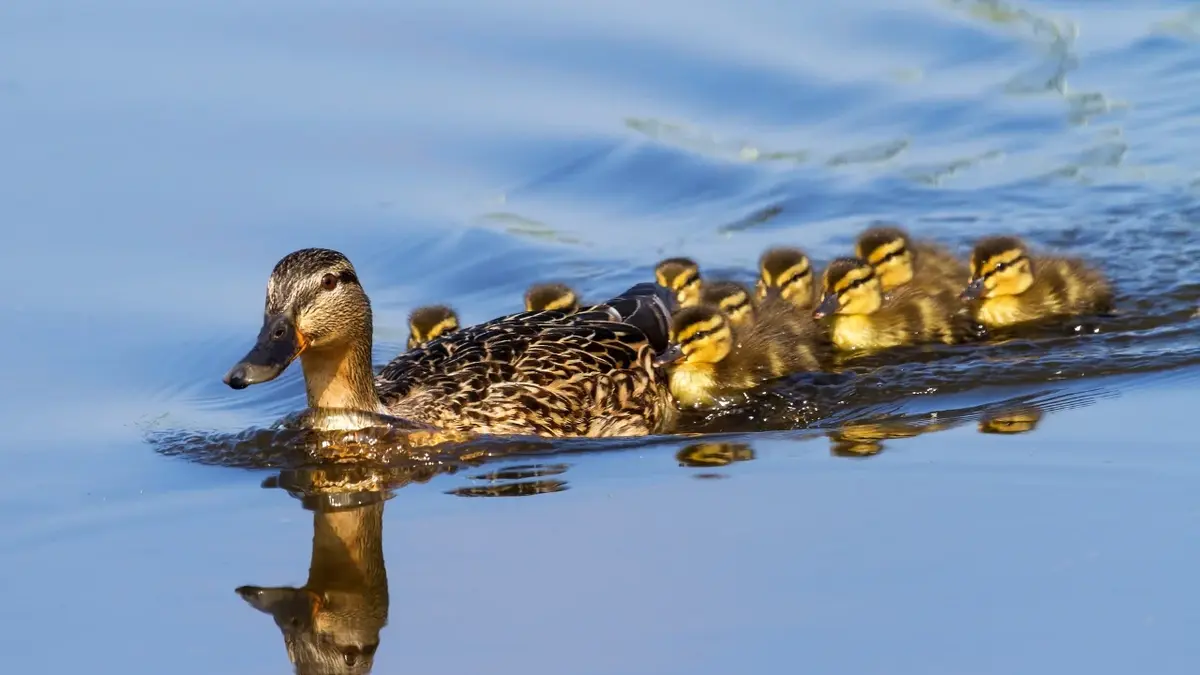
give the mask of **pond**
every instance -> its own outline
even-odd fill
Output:
[[[1197,446],[1187,418],[1200,402],[1200,13],[1189,2],[937,0],[822,2],[421,2],[92,3],[13,0],[0,9],[0,259],[13,282],[1,297],[9,387],[3,396],[3,466],[10,486],[0,516],[8,608],[1,632],[13,672],[290,672],[289,654],[309,672],[725,673],[799,671],[821,673],[1185,673],[1197,665],[1190,629],[1200,618],[1186,581],[1200,556]],[[1115,281],[1119,316],[1002,342],[921,350],[865,360],[832,379],[789,378],[700,421],[699,433],[619,440],[489,444],[476,454],[398,459],[376,468],[305,466],[263,428],[304,406],[302,373],[294,366],[274,383],[233,392],[220,379],[258,334],[266,279],[278,258],[304,246],[334,247],[352,259],[374,306],[376,364],[403,351],[410,309],[447,301],[471,324],[518,310],[529,283],[555,279],[596,300],[651,279],[658,259],[690,255],[714,275],[751,280],[759,253],[775,243],[801,246],[820,262],[848,253],[859,230],[883,218],[965,254],[980,236],[1016,233],[1041,248],[1087,257]]]

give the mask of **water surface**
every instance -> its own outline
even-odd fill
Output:
[[[310,562],[330,563],[347,602],[364,609],[338,636],[379,633],[374,672],[728,673],[797,670],[819,673],[1193,672],[1190,629],[1200,618],[1188,591],[1200,514],[1191,490],[1200,471],[1189,424],[1200,376],[1199,116],[1200,16],[1189,2],[855,0],[845,3],[458,2],[89,3],[13,1],[0,8],[0,215],[6,236],[0,259],[13,282],[0,298],[10,387],[3,398],[3,464],[10,483],[0,518],[9,610],[2,634],[11,669],[44,672],[288,672],[281,630],[234,591],[241,586],[303,586]],[[823,261],[846,252],[859,227],[883,217],[965,252],[977,236],[1006,232],[1096,261],[1116,280],[1123,314],[1109,322],[997,345],[912,352],[863,365],[832,386],[797,378],[705,422],[708,436],[504,447],[474,461],[402,462],[349,477],[288,465],[288,454],[161,454],[147,433],[241,434],[304,405],[298,368],[271,384],[233,393],[219,379],[257,334],[266,277],[280,256],[307,245],[340,249],[356,264],[375,309],[377,363],[403,348],[405,314],[419,304],[450,301],[470,323],[516,310],[529,282],[558,279],[597,299],[646,279],[659,257],[690,254],[714,273],[747,279],[763,247],[790,242]],[[317,490],[321,477],[389,487],[388,500],[351,506]],[[380,576],[337,565],[339,545],[360,561],[385,560],[387,601],[380,604]]]

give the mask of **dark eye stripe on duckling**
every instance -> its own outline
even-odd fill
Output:
[[[737,314],[750,307],[750,300],[743,292],[736,295],[730,296],[721,301],[720,306],[722,310],[729,314]]]
[[[787,270],[776,279],[776,284],[781,288],[798,282],[811,274],[811,266],[807,263],[802,263],[792,267]]]
[[[716,335],[727,330],[727,327],[722,319],[718,318],[713,318],[706,321],[698,322],[687,327],[681,336],[677,338],[677,343],[681,346],[687,345]]]
[[[674,279],[673,286],[674,289],[679,290],[685,289],[691,287],[699,282],[699,274],[694,270],[688,270],[681,273]]]
[[[876,275],[871,271],[862,276],[839,288],[834,287],[835,293],[839,296],[841,296],[848,292],[865,284],[874,279]],[[840,282],[845,280],[844,276],[843,279],[837,280]]]
[[[985,280],[1027,259],[1027,256],[1023,254],[1019,254],[1010,260],[997,263],[989,270],[981,275],[980,278]]]
[[[873,261],[872,264],[876,266],[881,265],[908,252],[907,246],[902,244],[899,247],[889,252],[877,260]]]

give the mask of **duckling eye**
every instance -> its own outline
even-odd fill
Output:
[[[322,277],[321,282],[322,287],[326,290],[332,290],[337,287],[338,281],[337,276],[331,273],[327,273]]]

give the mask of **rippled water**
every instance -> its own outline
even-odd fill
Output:
[[[273,617],[293,634],[293,654],[362,668],[376,639],[375,672],[759,672],[789,669],[832,673],[1191,672],[1190,628],[1200,616],[1186,591],[1195,558],[1197,460],[1187,418],[1200,399],[1200,159],[1200,15],[1190,2],[999,2],[936,0],[773,3],[471,3],[261,2],[250,4],[15,2],[0,7],[0,259],[13,282],[0,298],[8,366],[2,435],[8,489],[0,517],[9,619],[1,622],[10,668],[35,672],[286,672],[288,653]],[[882,217],[965,252],[979,235],[1007,232],[1096,261],[1118,285],[1120,317],[994,344],[906,351],[860,362],[838,377],[796,376],[700,422],[706,434],[603,442],[499,441],[422,456],[388,456],[372,467],[314,467],[290,439],[261,429],[304,404],[298,368],[274,383],[233,393],[219,379],[257,334],[265,279],[277,258],[301,246],[333,246],[354,261],[375,309],[377,363],[402,350],[409,309],[447,300],[471,323],[516,310],[529,282],[560,279],[596,300],[648,278],[665,255],[692,255],[712,274],[748,279],[763,247],[791,242],[823,261],[846,252],[859,227]]]

